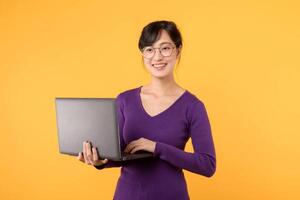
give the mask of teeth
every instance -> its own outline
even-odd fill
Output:
[[[152,66],[155,66],[157,68],[161,68],[167,65],[165,64],[155,64]]]

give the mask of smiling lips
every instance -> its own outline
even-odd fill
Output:
[[[164,67],[168,64],[166,63],[156,63],[152,64],[153,67],[159,69],[163,68]]]

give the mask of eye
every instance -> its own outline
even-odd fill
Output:
[[[154,50],[151,48],[147,48],[143,51],[148,52],[152,52]]]

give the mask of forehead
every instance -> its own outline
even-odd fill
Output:
[[[156,42],[154,42],[152,46],[158,46],[166,43],[169,44],[167,43],[172,43],[173,45],[173,42],[169,35],[167,31],[163,30],[162,29],[161,34],[159,38]]]

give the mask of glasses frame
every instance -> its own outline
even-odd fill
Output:
[[[142,56],[146,59],[151,59],[155,56],[156,52],[156,49],[158,49],[161,56],[166,57],[170,57],[173,53],[174,48],[178,48],[176,46],[172,45],[172,43],[164,43],[167,44],[171,44],[172,47],[172,50],[170,55],[169,56],[165,56],[161,53],[161,49],[160,49],[162,46],[154,48],[155,47],[150,46],[144,47],[141,52]],[[146,48],[149,48],[147,47],[152,47],[154,49],[154,53],[152,57],[148,58],[149,57],[145,57],[143,53]]]

